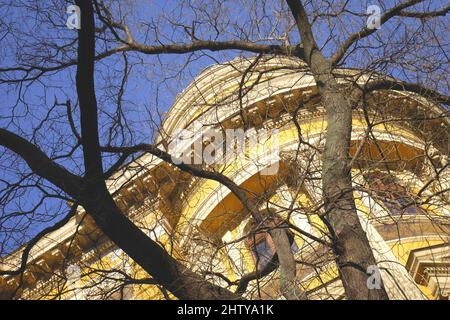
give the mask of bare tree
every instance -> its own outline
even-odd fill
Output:
[[[306,299],[308,294],[298,283],[298,265],[314,268],[335,262],[348,299],[388,299],[386,289],[370,290],[367,285],[367,268],[378,263],[359,218],[354,198],[355,182],[351,168],[359,162],[367,141],[377,141],[373,133],[376,127],[391,122],[434,121],[448,118],[448,112],[421,119],[415,114],[406,119],[385,118],[382,108],[368,107],[375,105],[389,106],[390,101],[378,101],[378,93],[385,91],[406,92],[419,95],[438,105],[449,106],[445,74],[449,71],[446,50],[438,31],[448,28],[443,21],[450,7],[440,7],[417,0],[384,5],[380,20],[381,30],[360,26],[367,18],[356,5],[346,2],[334,4],[289,0],[277,3],[246,1],[239,9],[246,13],[236,19],[234,1],[182,1],[169,4],[161,14],[141,22],[132,5],[76,0],[81,10],[81,28],[75,38],[63,25],[64,4],[50,2],[37,4],[27,1],[14,5],[6,1],[0,7],[13,12],[34,13],[36,25],[56,28],[52,37],[38,32],[31,35],[3,16],[1,41],[13,47],[2,51],[6,64],[0,68],[0,83],[15,99],[12,111],[1,116],[0,143],[3,147],[2,204],[1,228],[5,231],[1,253],[11,252],[10,246],[24,245],[20,268],[0,271],[0,275],[19,276],[23,278],[30,250],[45,235],[62,227],[83,207],[98,229],[152,278],[134,277],[119,270],[107,272],[92,269],[92,273],[119,284],[115,290],[108,289],[105,297],[117,291],[123,296],[125,286],[135,283],[159,285],[165,297],[173,296],[183,299],[241,299],[251,281],[262,281],[279,269],[280,292],[288,299]],[[250,124],[244,105],[247,95],[266,73],[290,69],[313,76],[318,91],[288,112],[298,131],[299,143],[295,157],[288,156],[289,174],[279,177],[276,187],[288,183],[300,192],[303,180],[315,180],[319,170],[323,199],[307,210],[318,213],[327,230],[321,237],[301,230],[275,212],[262,209],[276,190],[269,190],[257,195],[242,187],[221,171],[213,167],[174,162],[166,147],[170,137],[160,125],[160,107],[148,106],[148,120],[142,123],[132,118],[133,107],[143,101],[132,101],[134,90],[143,90],[129,79],[138,72],[149,74],[148,66],[153,64],[153,76],[148,75],[152,104],[158,105],[173,78],[182,84],[190,75],[188,66],[203,58],[219,62],[240,51],[246,62],[243,72],[230,61],[230,66],[241,73],[241,82],[234,98],[241,108],[240,120],[246,129]],[[142,154],[151,154],[188,176],[216,181],[230,190],[251,217],[252,223],[246,238],[268,232],[273,240],[276,253],[265,267],[233,281],[209,268],[198,270],[187,261],[181,261],[143,232],[143,228],[125,214],[108,188],[106,181],[129,161],[134,160]],[[312,106],[324,107],[328,126],[324,145],[312,145],[303,137],[296,113]],[[324,247],[323,261],[297,261],[291,249],[292,234],[297,234]],[[352,155],[352,121],[354,109],[366,114],[367,130],[363,142]],[[448,126],[436,131],[432,137],[426,125],[421,129],[428,146],[438,146],[441,154],[448,155]],[[417,196],[436,186],[449,164],[431,159],[436,172]],[[258,70],[259,65],[268,59],[284,56],[298,60],[298,66],[279,64],[272,70]],[[54,216],[33,218],[45,201],[59,199],[61,206],[54,209]],[[35,207],[24,210],[16,201],[32,194],[40,198]],[[34,227],[33,222],[39,226],[49,224],[25,244],[20,242]],[[52,107],[46,107],[50,100],[49,95],[66,94],[65,104],[55,99]],[[61,218],[62,203],[73,203],[68,216]],[[293,203],[279,210],[289,215],[299,210]],[[431,194],[429,202],[445,193],[445,186]],[[225,98],[209,107],[218,109],[230,101]],[[149,134],[142,130],[144,125],[159,127]],[[147,143],[157,132],[161,139],[159,143]],[[214,265],[215,252],[209,251],[210,260],[205,266]],[[312,168],[316,158],[321,158],[322,168]],[[57,82],[58,74],[71,85],[62,85]],[[400,35],[387,39],[390,28]],[[256,58],[246,60],[247,54],[257,54]],[[354,72],[341,72],[345,68],[355,68]],[[371,111],[378,115],[374,120],[368,115]],[[401,32],[414,34],[402,39]],[[247,84],[250,77],[256,78],[251,85]],[[403,211],[412,205],[405,202]],[[73,67],[77,68],[72,82]],[[305,171],[305,163],[312,165]]]

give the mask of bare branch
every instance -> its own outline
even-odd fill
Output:
[[[377,31],[377,29],[371,29],[364,27],[361,31],[351,34],[343,43],[339,49],[335,52],[331,58],[332,65],[337,65],[344,56],[349,48],[356,42],[363,38],[367,37]],[[410,0],[405,2],[404,2],[397,5],[393,8],[389,10],[381,16],[380,21],[381,26],[392,18],[401,14],[402,10],[412,6],[424,1],[422,0]]]

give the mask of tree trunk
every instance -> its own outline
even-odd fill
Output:
[[[287,0],[296,22],[302,41],[305,60],[309,66],[314,77],[327,115],[327,128],[325,148],[323,154],[322,180],[323,194],[326,213],[325,220],[332,235],[335,258],[341,279],[348,299],[388,299],[385,289],[372,290],[368,289],[367,282],[368,276],[366,272],[369,265],[377,265],[366,235],[359,221],[353,196],[349,151],[352,127],[352,112],[351,103],[346,99],[333,75],[331,62],[326,59],[317,47],[308,18],[307,14],[300,0]]]
[[[228,290],[213,284],[186,268],[172,257],[162,248],[152,240],[129,220],[128,218],[124,216],[113,200],[106,188],[98,188],[98,186],[86,190],[81,202],[86,210],[91,215],[102,232],[153,277],[153,279],[180,299],[202,299],[209,300],[218,299],[231,300],[241,299],[241,297]]]
[[[384,289],[369,289],[367,285],[368,276],[367,271],[368,266],[376,264],[367,236],[360,223],[357,212],[353,195],[349,150],[351,141],[352,123],[352,109],[350,101],[343,94],[341,88],[332,74],[331,63],[325,59],[320,52],[313,50],[310,65],[313,72],[327,117],[327,126],[326,139],[322,162],[322,184],[324,201],[326,213],[325,218],[332,230],[333,247],[340,276],[346,292],[347,298],[360,300],[365,299],[389,299]]]
[[[287,233],[285,229],[277,227],[271,230],[270,233],[274,243],[279,262],[280,286],[280,291],[287,300],[306,300],[306,294],[300,289],[296,280],[297,277],[296,272],[296,264]]]
[[[81,8],[81,27],[79,31],[78,62],[76,79],[78,96],[80,103],[80,116],[85,172],[81,194],[79,199],[80,203],[93,218],[102,232],[152,276],[155,281],[170,291],[177,297],[181,299],[238,299],[238,296],[227,290],[212,284],[183,266],[133,224],[120,210],[116,205],[105,184],[102,163],[98,130],[98,111],[94,85],[95,35],[95,21],[92,1],[77,0],[76,4]]]
[[[327,121],[328,125],[325,148],[323,155],[322,183],[325,207],[327,213],[325,217],[332,229],[333,247],[341,279],[349,299],[389,299],[384,289],[369,289],[367,285],[367,269],[369,265],[377,265],[366,235],[360,224],[353,196],[349,153],[352,125],[352,112],[351,105],[339,90],[336,80],[332,78],[332,74],[328,74],[322,85],[319,85],[323,103],[327,111]],[[319,76],[319,80],[325,76]]]

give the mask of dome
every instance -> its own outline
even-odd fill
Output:
[[[304,62],[296,57],[276,56],[259,56],[247,58],[238,57],[233,60],[207,67],[179,94],[170,109],[166,112],[161,129],[156,139],[157,143],[166,140],[170,140],[176,130],[188,128],[196,121],[204,126],[215,125],[239,120],[241,110],[246,108],[246,113],[253,114],[256,119],[258,112],[263,119],[276,117],[280,114],[272,108],[274,104],[288,100],[294,102],[300,99],[307,100],[318,93],[315,81]],[[450,125],[448,110],[412,92],[393,90],[382,90],[375,94],[395,97],[396,105],[383,111],[395,115],[407,112],[409,117],[415,112],[419,118],[424,116],[437,119],[428,122],[422,130],[435,137],[435,130],[440,130],[442,139],[434,141],[438,149],[445,154],[450,154],[448,129]],[[356,81],[360,86],[375,80],[388,77],[355,69],[337,69],[334,73],[338,76],[338,80],[343,86],[347,83]],[[319,99],[313,98],[305,107],[317,105]],[[414,127],[418,124],[410,124]]]

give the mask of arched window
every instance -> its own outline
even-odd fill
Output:
[[[257,270],[264,270],[276,257],[276,252],[275,245],[271,236],[269,232],[265,231],[255,232],[250,232],[250,234],[245,241],[246,246],[251,253]],[[287,232],[293,254],[299,251],[298,247],[295,242],[293,234],[289,231]],[[269,224],[273,224],[273,227],[279,227],[283,222],[282,218],[275,217],[274,221]],[[251,231],[254,227],[254,222],[249,222],[246,227],[247,231]]]
[[[375,199],[379,201],[392,215],[413,214],[423,214],[424,210],[416,204],[413,197],[404,186],[402,186],[394,176],[380,171],[376,171],[365,175],[365,180],[366,180],[371,193]]]
[[[271,261],[275,254],[276,249],[272,239],[268,232],[262,232],[250,235],[246,240],[246,246],[250,251],[252,255],[253,259],[258,270],[263,270]]]

